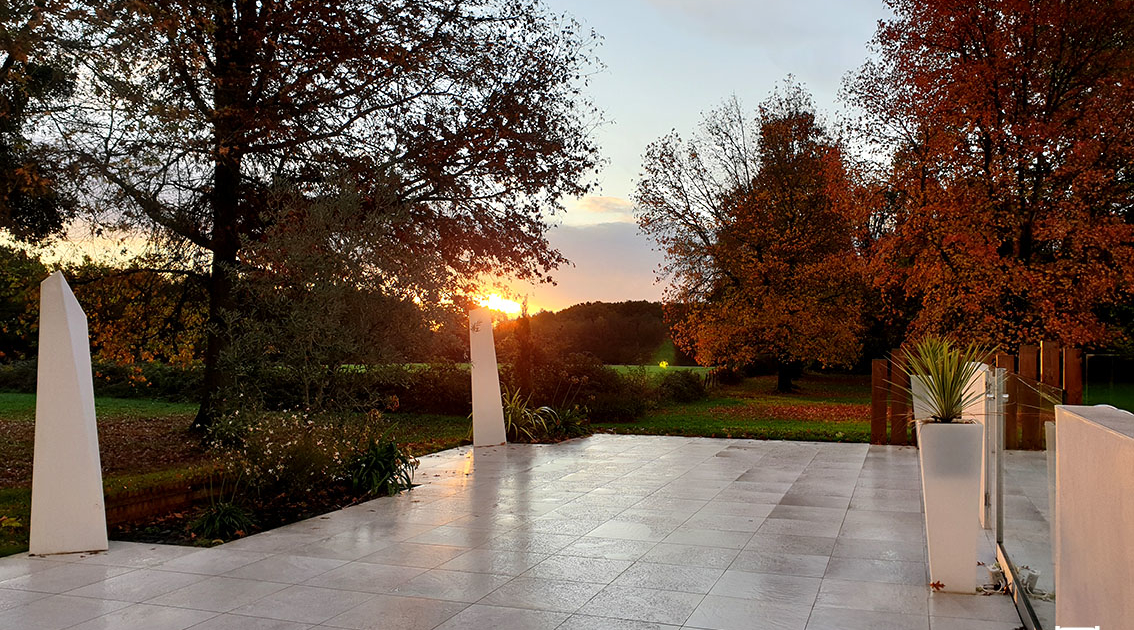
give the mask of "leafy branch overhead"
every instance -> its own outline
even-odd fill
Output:
[[[51,129],[57,157],[72,169],[83,202],[103,224],[148,229],[163,244],[169,266],[207,265],[209,307],[204,356],[206,393],[199,422],[206,425],[215,415],[213,398],[227,380],[219,366],[226,344],[225,313],[239,313],[238,279],[244,276],[247,249],[304,222],[307,204],[333,201],[355,207],[356,222],[338,225],[324,240],[307,243],[314,252],[350,253],[362,283],[391,297],[439,306],[469,290],[476,276],[506,274],[539,280],[565,260],[547,243],[548,215],[561,208],[563,198],[588,192],[598,153],[591,132],[601,117],[579,92],[596,63],[591,56],[594,38],[570,20],[551,15],[533,0],[410,0],[333,2],[177,0],[155,4],[119,0],[58,5],[47,17],[64,34],[57,47],[76,70],[77,105],[54,113],[43,128]],[[207,259],[179,255],[186,249],[207,253]]]

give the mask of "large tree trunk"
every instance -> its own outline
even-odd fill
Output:
[[[222,368],[221,361],[230,339],[228,323],[236,306],[235,287],[240,239],[238,232],[240,207],[242,142],[240,136],[243,99],[247,98],[248,72],[240,62],[243,56],[235,23],[236,16],[231,5],[220,2],[215,20],[217,25],[213,131],[214,145],[214,180],[210,202],[212,213],[211,249],[213,253],[210,272],[209,293],[209,309],[200,407],[192,428],[202,431],[212,426],[218,416],[219,404],[231,379]]]
[[[213,252],[209,288],[209,307],[201,398],[201,405],[193,425],[196,430],[208,429],[216,419],[220,398],[230,381],[220,362],[230,340],[228,324],[236,309],[235,286],[240,238],[236,231],[239,208],[240,168],[239,156],[219,160],[216,164],[213,205]]]
[[[786,361],[782,360],[777,360],[777,380],[776,393],[791,393],[797,390],[793,384],[793,380],[799,378],[802,372],[801,367],[798,363]]]
[[[236,152],[218,153],[223,157],[216,162],[214,176],[212,258],[209,287],[209,316],[207,324],[206,343],[200,407],[192,428],[202,431],[213,425],[218,413],[218,405],[230,380],[221,366],[221,360],[230,339],[228,323],[236,307],[235,282],[240,242],[236,229],[239,207],[240,161]]]
[[[201,397],[201,404],[193,424],[194,429],[203,431],[210,427],[216,419],[223,391],[228,384],[228,380],[220,365],[221,358],[227,346],[229,335],[226,329],[226,317],[231,311],[235,302],[233,277],[236,260],[236,251],[222,253],[214,251],[209,284],[209,314],[207,327]]]

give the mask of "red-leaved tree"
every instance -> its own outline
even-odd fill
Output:
[[[1115,338],[1107,310],[1129,299],[1134,282],[1134,3],[1127,0],[982,0],[977,2],[888,0],[895,17],[881,24],[874,41],[876,60],[866,64],[847,86],[851,102],[867,112],[861,131],[890,162],[884,236],[876,245],[873,275],[883,295],[898,295],[913,304],[911,333],[944,333],[1010,346],[1052,337],[1066,344],[1100,344]]]

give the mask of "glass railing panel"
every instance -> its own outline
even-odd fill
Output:
[[[1021,590],[1042,628],[1054,629],[1054,597],[1053,527],[1055,483],[1055,455],[1054,406],[1062,402],[1063,394],[1061,389],[1011,374],[1006,383],[1005,429],[1007,437],[1014,432],[1015,440],[1005,440],[1016,447],[1004,450],[1002,461],[1002,495],[1000,500],[1003,528],[1001,535],[1003,549],[1013,566]]]

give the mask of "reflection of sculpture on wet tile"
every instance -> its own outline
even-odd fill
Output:
[[[473,437],[474,446],[498,445],[505,442],[506,438],[498,370],[492,329],[491,312],[486,308],[479,308],[470,311],[469,327],[470,331],[470,350],[472,387]]]
[[[104,550],[108,548],[87,323],[85,315],[61,273],[57,271],[42,282],[41,289],[38,371],[30,536],[30,553],[47,554]]]

